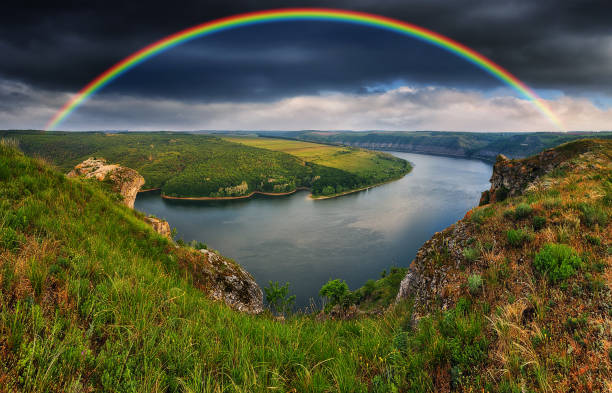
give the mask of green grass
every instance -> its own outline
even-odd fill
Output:
[[[525,230],[521,229],[511,229],[506,232],[506,237],[509,244],[514,247],[519,247],[528,242],[532,240],[533,235]]]
[[[583,265],[582,261],[574,249],[567,245],[563,244],[553,244],[551,243],[544,246],[536,255],[533,262],[536,270],[545,275],[553,283],[565,280],[575,274],[578,269]]]
[[[136,212],[118,204],[105,188],[96,182],[66,179],[62,174],[1,144],[0,149],[0,166],[6,168],[0,189],[0,226],[4,240],[0,249],[1,288],[0,293],[0,379],[8,391],[97,391],[128,392],[231,391],[368,392],[375,385],[387,391],[393,387],[406,391],[434,386],[431,375],[434,365],[450,361],[465,375],[471,375],[473,365],[480,362],[483,342],[481,321],[470,310],[452,311],[429,320],[405,337],[410,350],[401,352],[396,346],[410,312],[409,304],[400,305],[385,315],[351,321],[318,320],[315,315],[292,315],[280,323],[269,313],[259,316],[241,314],[220,303],[209,300],[183,265],[183,248],[175,248],[143,222]],[[385,277],[394,284],[405,270],[399,269]]]
[[[582,213],[582,217],[587,226],[592,227],[598,225],[601,227],[605,227],[608,222],[608,216],[606,212],[602,207],[585,203],[580,203],[578,206],[579,211]]]

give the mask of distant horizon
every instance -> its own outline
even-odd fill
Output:
[[[460,131],[450,130],[356,130],[333,130],[317,129],[285,130],[281,129],[267,130],[228,129],[222,130],[211,129],[177,130],[160,129],[142,130],[116,129],[69,130],[57,130],[47,131],[43,129],[17,129],[9,128],[0,130],[1,131],[14,131],[18,132],[25,131],[36,131],[52,133],[71,132],[77,133],[82,132],[122,133],[174,132],[179,133],[269,133],[277,132],[288,133],[313,132],[330,133],[431,133],[476,133],[499,134],[529,134],[546,133],[566,135],[577,134],[602,133],[612,133],[612,129],[608,130],[582,130],[560,131],[478,131],[472,130],[468,131],[464,130]]]

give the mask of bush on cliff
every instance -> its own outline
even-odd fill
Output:
[[[534,268],[547,277],[550,281],[555,282],[563,281],[575,274],[576,270],[582,266],[582,261],[574,249],[567,245],[550,243],[545,245],[536,255],[534,261]]]

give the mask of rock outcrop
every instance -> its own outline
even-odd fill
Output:
[[[239,311],[254,314],[258,314],[263,312],[263,292],[252,276],[238,264],[225,258],[212,250],[202,249],[197,252],[205,257],[206,263],[200,266],[192,260],[186,267],[192,271],[195,282],[203,284],[212,299],[223,301],[231,307]],[[192,259],[188,255],[187,259]]]
[[[154,217],[148,216],[150,217],[144,217],[144,221],[151,225],[154,230],[161,235],[169,239],[173,238],[172,237],[170,225],[167,221]]]
[[[430,306],[434,304],[444,310],[451,306],[449,293],[454,290],[454,286],[449,285],[451,280],[450,272],[460,270],[465,259],[462,253],[470,236],[466,230],[466,224],[461,221],[437,233],[421,247],[412,263],[408,272],[401,282],[396,301],[407,298],[414,298],[415,316],[425,314],[430,311]],[[451,264],[439,264],[440,259],[451,261]]]
[[[100,181],[108,181],[111,185],[112,189],[123,197],[122,203],[133,209],[137,193],[145,182],[144,178],[135,170],[115,164],[108,164],[105,159],[90,158],[75,166],[75,168],[66,175],[69,177],[75,177],[94,178]]]
[[[508,197],[520,195],[539,177],[551,172],[572,157],[585,152],[593,145],[592,141],[585,140],[583,141],[566,144],[555,148],[546,150],[534,156],[523,159],[509,159],[502,154],[498,155],[493,168],[492,176],[490,180],[491,188],[483,193],[480,201],[480,205],[502,200]]]

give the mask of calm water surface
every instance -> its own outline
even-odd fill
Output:
[[[302,307],[308,304],[310,298],[317,298],[319,288],[330,279],[344,278],[352,289],[362,286],[368,279],[378,278],[382,270],[394,266],[408,266],[421,245],[435,233],[455,222],[478,203],[480,192],[488,188],[492,167],[480,161],[397,152],[391,154],[414,163],[413,171],[400,180],[365,191],[333,199],[316,201],[309,199],[307,190],[285,197],[257,197],[249,200],[219,201],[174,201],[164,200],[154,193],[139,194],[135,203],[135,209],[166,219],[177,232],[177,238],[200,241],[237,261],[249,271],[263,288],[270,280],[291,283],[291,292],[297,295],[297,305]]]

